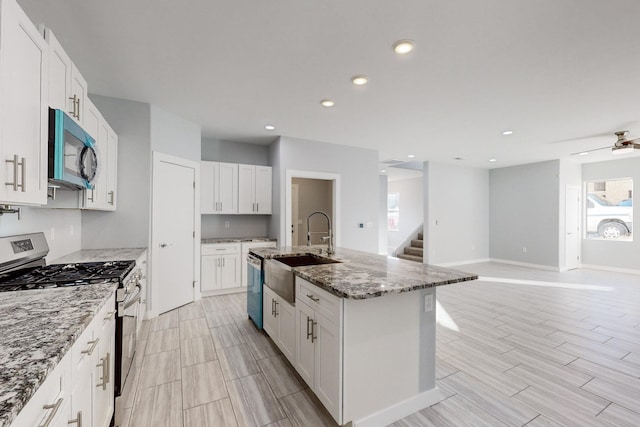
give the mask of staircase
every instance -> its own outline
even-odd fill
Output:
[[[404,252],[397,255],[397,257],[402,259],[409,260],[421,263],[423,262],[423,232],[418,233],[418,238],[414,240],[411,240],[411,245],[404,248]]]

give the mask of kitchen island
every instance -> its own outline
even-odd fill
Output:
[[[478,279],[473,274],[357,251],[339,248],[330,257],[319,247],[264,248],[251,250],[253,254],[269,262],[285,256],[315,254],[340,262],[289,268],[295,279],[295,301],[292,305],[272,291],[266,277],[263,306],[265,329],[339,425],[368,426],[384,426],[426,407],[433,405],[442,399],[435,382],[435,315],[436,287],[444,285]]]

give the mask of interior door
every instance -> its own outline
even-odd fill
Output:
[[[576,186],[566,186],[566,195],[565,230],[566,234],[565,243],[565,265],[567,269],[574,269],[579,267],[580,249],[580,188]]]
[[[195,261],[195,219],[196,199],[195,195],[196,167],[193,162],[154,153],[153,175],[152,232],[153,281],[152,298],[154,303],[153,312],[163,313],[188,303],[194,301]]]

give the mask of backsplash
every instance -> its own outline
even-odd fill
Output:
[[[269,216],[263,215],[201,215],[201,237],[203,238],[254,237],[273,237],[269,235]]]
[[[81,249],[81,211],[68,209],[53,209],[30,207],[21,207],[22,213],[22,218],[19,222],[17,214],[5,214],[0,217],[0,236],[8,236],[18,234],[37,232],[44,232],[50,249],[47,264],[62,256]]]

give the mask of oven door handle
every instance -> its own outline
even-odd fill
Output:
[[[118,317],[124,317],[124,311],[140,301],[141,299],[141,288],[139,285],[135,285],[136,291],[129,297],[125,299],[125,301],[118,303]]]

